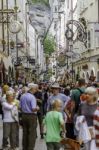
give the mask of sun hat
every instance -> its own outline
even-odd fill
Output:
[[[52,88],[60,88],[59,84],[56,82],[52,84],[51,87]]]

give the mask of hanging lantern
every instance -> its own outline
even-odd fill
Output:
[[[14,41],[10,41],[10,48],[13,49],[14,49],[15,45],[15,42]]]
[[[9,25],[9,30],[11,33],[16,34],[20,32],[21,30],[21,25],[19,21],[13,20]]]
[[[1,41],[2,45],[5,45],[6,43],[6,41],[4,39]]]

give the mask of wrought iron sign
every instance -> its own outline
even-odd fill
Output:
[[[21,30],[21,25],[19,21],[14,20],[10,22],[9,27],[9,31],[14,34],[19,33]]]
[[[17,21],[17,18],[18,8],[15,4],[15,7],[12,9],[9,8],[9,1],[11,0],[5,0],[7,1],[1,0],[0,1],[1,5],[0,6],[0,22],[2,30],[0,31],[2,31],[1,34],[1,39],[2,37],[1,41],[3,42],[0,43],[2,47],[3,52],[4,52],[9,55],[9,44],[10,46],[9,38],[10,34],[9,36],[9,31],[13,33],[14,35],[14,33],[18,33],[21,29],[21,25],[19,21]],[[13,46],[10,47],[13,48],[14,44]]]
[[[66,59],[66,56],[62,51],[57,58],[59,68],[60,67],[62,67],[66,65],[66,61],[65,63]]]
[[[35,64],[35,60],[33,56],[21,56],[17,58],[18,61],[23,62],[28,62],[33,65]]]
[[[67,24],[66,25],[67,29],[65,33],[65,35],[67,39],[68,40],[72,40],[70,41],[78,40],[84,43],[85,47],[87,47],[87,33],[86,28],[87,30],[86,22],[84,18],[80,18],[79,21],[73,20],[69,20]],[[70,27],[75,26],[77,30],[77,34],[76,39],[74,39],[74,32],[72,28]]]
[[[33,56],[21,56],[19,57],[15,58],[17,57],[12,58],[12,63],[14,63],[14,66],[18,66],[22,65],[23,61],[25,63],[29,62],[31,65],[35,65],[35,60]]]
[[[3,23],[1,22],[6,23],[10,23],[10,20],[9,22],[11,15],[15,14],[14,13],[14,9],[4,9],[2,10],[1,8],[0,13],[0,23]]]

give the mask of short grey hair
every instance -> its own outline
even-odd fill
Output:
[[[92,94],[95,100],[99,99],[98,98],[98,92],[96,88],[91,86],[92,87],[88,87],[85,89],[85,93]]]
[[[30,83],[28,85],[29,90],[31,90],[33,88],[38,88],[38,84]]]

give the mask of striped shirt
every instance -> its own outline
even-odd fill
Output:
[[[94,114],[94,121],[93,121],[95,129],[95,137],[96,141],[96,145],[99,149],[99,107],[98,107]]]

